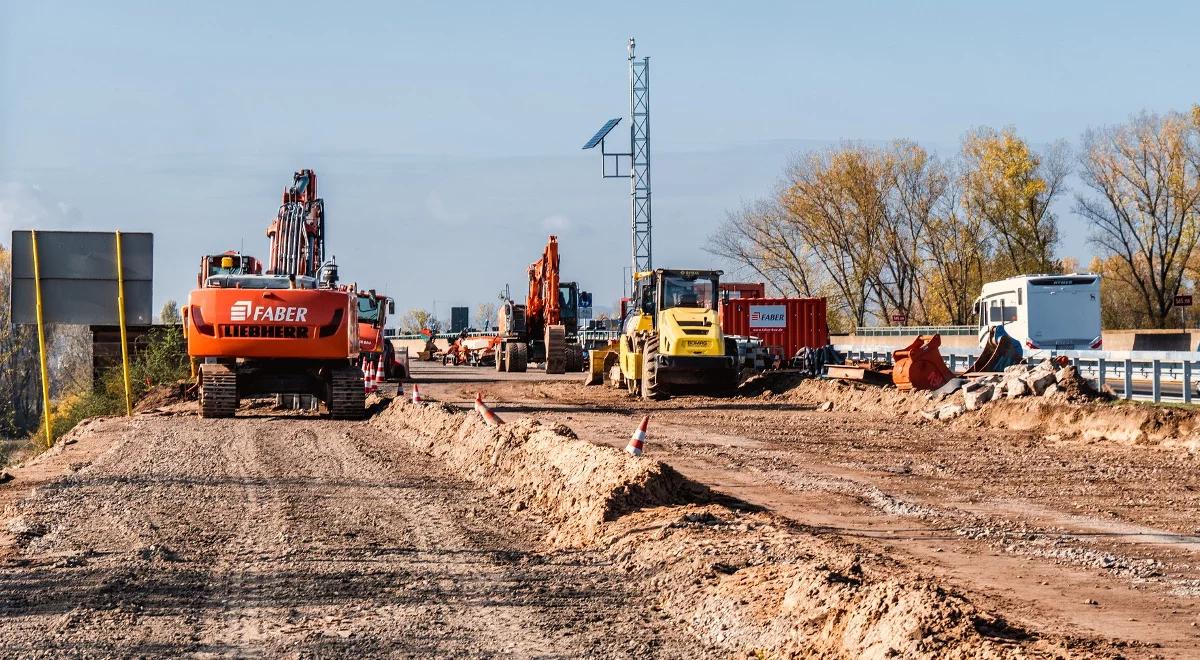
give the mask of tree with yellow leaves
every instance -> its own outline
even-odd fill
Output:
[[[1064,192],[1064,182],[1069,171],[1066,143],[1057,143],[1042,154],[1035,153],[1011,128],[1000,131],[984,127],[967,134],[962,143],[963,179],[963,200],[966,213],[979,220],[991,230],[997,257],[992,276],[997,278],[1026,273],[1049,273],[1059,269],[1054,259],[1054,250],[1059,238],[1056,216],[1051,212],[1052,203]]]

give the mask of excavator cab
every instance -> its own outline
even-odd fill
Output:
[[[254,257],[240,254],[239,252],[228,251],[218,255],[205,255],[202,259],[197,278],[197,287],[202,288],[208,284],[210,278],[214,277],[236,275],[262,275],[261,263]]]

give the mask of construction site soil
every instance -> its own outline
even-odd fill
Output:
[[[11,470],[16,478],[0,488],[0,654],[8,657],[190,655],[472,657],[1192,657],[1200,654],[1199,479],[1189,412],[1100,403],[1002,401],[948,422],[930,422],[918,414],[931,403],[916,393],[784,378],[752,385],[736,398],[685,396],[649,403],[606,388],[582,388],[577,379],[420,364],[413,370],[428,404],[374,397],[368,421],[340,422],[251,402],[232,420],[200,420],[192,403],[167,397],[135,417],[89,420],[55,448]],[[643,415],[651,417],[645,457],[633,458],[619,451]],[[470,409],[478,391],[507,423],[492,428]]]

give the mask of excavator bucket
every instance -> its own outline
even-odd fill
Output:
[[[1010,366],[1020,363],[1023,353],[1020,343],[1007,334],[1002,326],[993,326],[989,332],[988,339],[981,355],[971,367],[969,372],[973,373],[984,372],[999,372]]]
[[[953,375],[942,359],[939,349],[941,341],[940,335],[935,334],[931,336],[919,336],[908,347],[893,352],[893,361],[894,365],[892,374],[893,382],[899,390],[935,390],[943,386]]]

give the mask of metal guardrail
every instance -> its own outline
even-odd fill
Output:
[[[1080,351],[1036,350],[1025,353],[1026,361],[1035,362],[1062,355],[1070,360],[1082,376],[1092,381],[1095,386],[1117,384],[1113,388],[1117,395],[1127,400],[1146,400],[1156,402],[1179,402],[1190,404],[1198,398],[1197,386],[1200,375],[1200,352],[1175,351]],[[834,349],[852,358],[891,363],[894,346],[837,345]],[[956,373],[968,369],[979,356],[980,350],[960,349],[941,347],[942,356],[948,367]]]
[[[386,329],[384,335],[386,339],[409,340],[418,340],[425,339],[425,335],[419,334],[388,334]],[[460,333],[439,333],[433,336],[434,339],[456,339]],[[496,332],[472,332],[467,335],[469,337],[494,336]]]
[[[940,334],[944,336],[976,336],[978,329],[975,325],[965,326],[883,326],[855,327],[854,335],[866,337],[899,336],[908,336]]]

